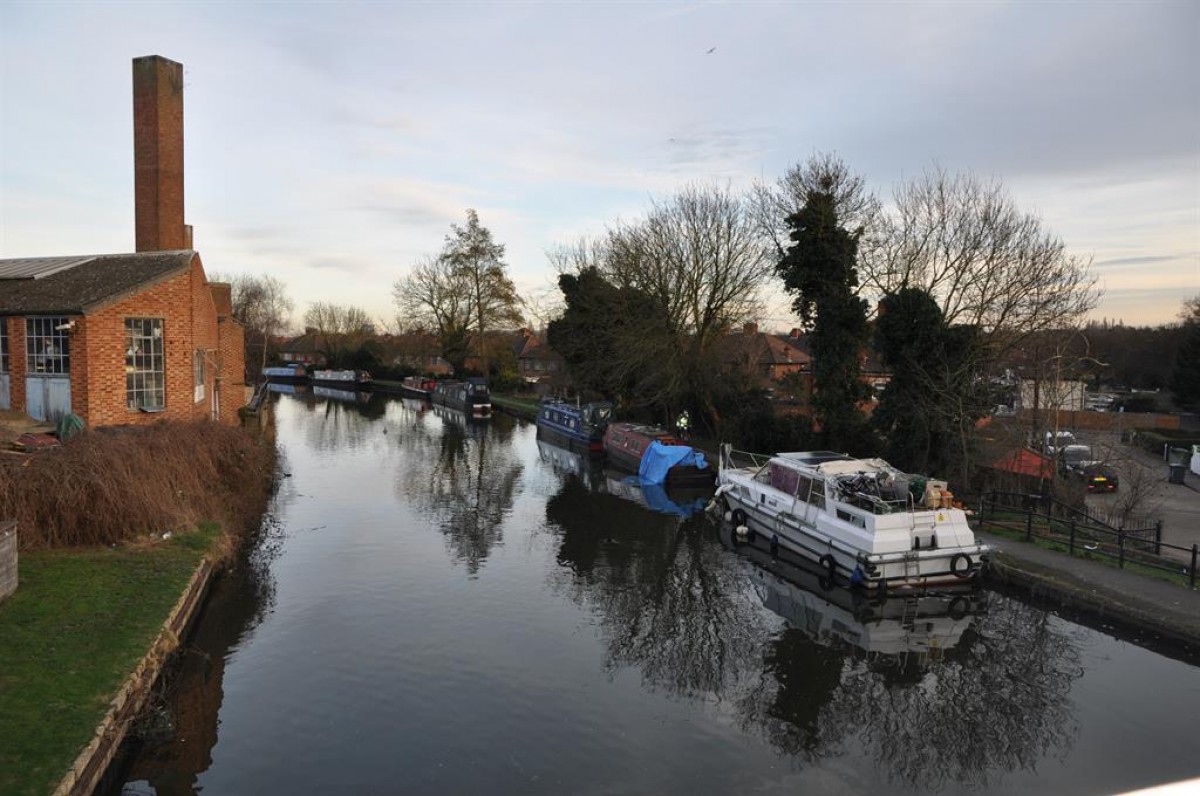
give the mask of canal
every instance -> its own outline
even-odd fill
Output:
[[[142,740],[110,792],[132,794],[463,794],[1016,793],[1101,794],[1200,776],[1200,669],[1016,599],[987,591],[881,603],[822,583],[811,571],[734,541],[694,508],[699,496],[649,494],[538,440],[533,425],[502,415],[480,422],[396,396],[350,401],[284,395],[276,403],[282,478],[272,512],[246,560],[218,582],[159,707],[137,733]]]

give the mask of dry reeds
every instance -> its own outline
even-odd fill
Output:
[[[24,456],[0,455],[0,519],[17,519],[21,548],[36,549],[117,544],[152,534],[190,529],[203,521],[219,522],[231,534],[239,535],[262,513],[273,477],[273,450],[242,430],[209,422],[184,423],[165,422],[150,426],[86,432],[59,448]]]

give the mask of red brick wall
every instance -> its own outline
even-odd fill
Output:
[[[135,207],[136,251],[177,250],[191,248],[190,234],[184,223],[183,82],[183,66],[160,56],[148,56],[133,59],[133,102],[135,149]]]
[[[238,410],[246,404],[244,329],[231,315],[219,320],[218,329],[220,371],[218,375],[220,380],[220,420],[225,423],[234,424],[239,423]]]

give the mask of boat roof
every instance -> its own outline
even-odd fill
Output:
[[[837,476],[865,473],[898,473],[895,469],[881,459],[857,459],[845,454],[828,451],[816,451],[812,452],[802,452],[780,453],[774,458],[784,460],[789,463],[805,466],[824,475]]]

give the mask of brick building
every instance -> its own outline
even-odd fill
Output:
[[[161,418],[236,421],[238,409],[245,403],[243,328],[231,315],[230,286],[207,281],[199,254],[191,248],[191,228],[183,222],[183,66],[155,55],[133,60],[135,161],[136,253],[0,260],[0,409],[23,410],[38,419],[53,420],[71,411],[91,426],[137,424]]]

